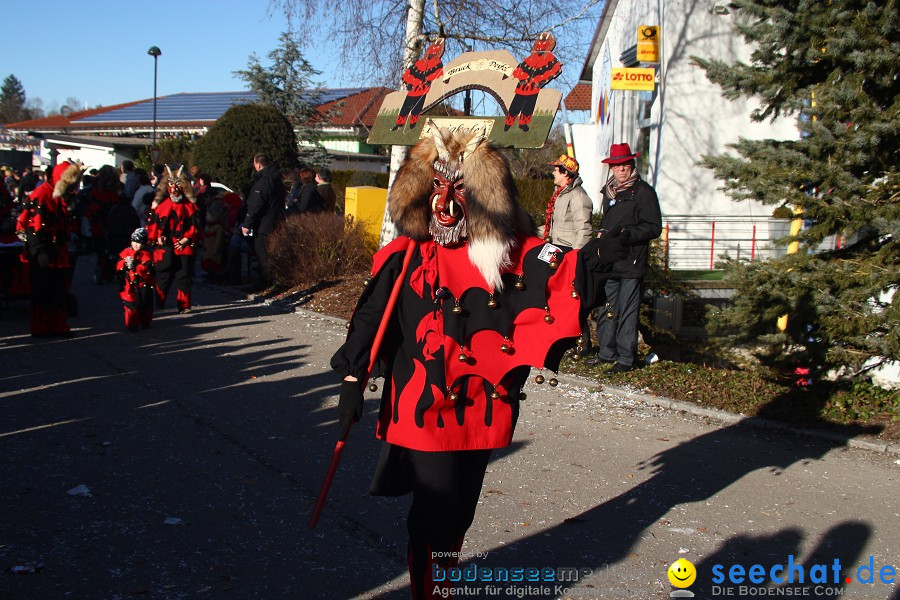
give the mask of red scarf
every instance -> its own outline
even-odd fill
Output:
[[[555,203],[559,194],[566,186],[561,187],[557,187],[554,193],[548,203],[545,214],[545,222],[544,226],[543,239],[545,242],[549,242],[550,235],[551,223],[555,207]]]

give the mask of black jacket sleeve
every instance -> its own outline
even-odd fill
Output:
[[[299,199],[298,209],[300,213],[313,212],[320,212],[323,207],[323,199],[314,183],[310,183],[303,186],[300,192],[300,201]]]
[[[638,192],[637,204],[635,214],[637,222],[626,226],[624,229],[633,244],[646,244],[659,237],[662,231],[662,225],[661,212],[657,195],[652,186],[644,184]]]
[[[345,342],[334,355],[331,360],[331,366],[342,378],[350,374],[360,380],[367,379],[371,348],[395,282],[400,273],[405,252],[399,251],[390,256],[377,274],[369,281],[358,302],[350,323],[349,330]],[[396,313],[388,318],[396,321]]]
[[[268,208],[271,196],[269,188],[268,181],[265,177],[260,177],[252,186],[246,201],[247,207],[247,212],[243,224],[243,226],[249,229],[258,230],[262,219]]]

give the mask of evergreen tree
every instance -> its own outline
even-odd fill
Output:
[[[727,278],[736,290],[733,302],[712,318],[712,330],[730,341],[767,346],[763,356],[774,364],[807,366],[822,371],[842,368],[845,373],[860,374],[886,360],[900,360],[900,293],[895,293],[900,277],[900,180],[897,170],[900,144],[900,104],[898,100],[900,49],[897,1],[735,0],[738,33],[753,47],[750,64],[730,64],[693,56],[710,80],[722,86],[726,98],[755,97],[761,104],[750,117],[757,121],[789,115],[798,116],[799,139],[787,141],[742,139],[729,146],[740,155],[704,156],[702,162],[724,182],[723,189],[737,201],[751,199],[802,213],[803,229],[791,240],[799,242],[799,251],[776,260],[742,263],[727,261]],[[814,251],[823,240],[837,233],[849,243],[838,249],[822,253]],[[776,319],[785,313],[789,317],[785,332],[776,330]]]
[[[194,144],[194,161],[203,171],[237,191],[242,191],[251,183],[253,174],[252,159],[257,152],[265,152],[275,165],[283,169],[292,168],[297,161],[297,139],[293,129],[285,116],[274,107],[260,104],[234,105],[220,117],[207,133]]]
[[[250,56],[247,69],[235,71],[235,75],[246,81],[250,89],[258,94],[260,103],[275,107],[288,118],[302,144],[299,148],[299,161],[318,166],[326,166],[329,162],[328,152],[320,145],[321,129],[325,116],[316,110],[321,101],[321,91],[311,79],[319,74],[302,55],[294,32],[283,32],[279,39],[281,45],[267,54],[272,64],[267,67],[261,65],[256,54]]]
[[[26,96],[22,83],[18,78],[11,74],[4,79],[0,92],[0,124],[11,123],[30,118],[27,109],[25,108]]]

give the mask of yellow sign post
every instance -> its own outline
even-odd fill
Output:
[[[637,61],[645,63],[659,63],[659,26],[639,25],[637,31]]]
[[[653,91],[655,87],[655,68],[612,68],[611,89],[616,90],[628,90]]]

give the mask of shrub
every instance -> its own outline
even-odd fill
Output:
[[[525,211],[534,218],[536,224],[540,226],[544,224],[546,207],[554,191],[555,186],[552,180],[546,179],[515,179],[520,204]]]
[[[369,186],[387,188],[388,186],[389,174],[385,173],[377,173],[369,171],[352,171],[351,175],[347,181],[346,186],[351,187]]]
[[[285,116],[273,107],[258,104],[234,105],[209,129],[208,133],[194,144],[194,161],[202,170],[236,191],[241,191],[250,183],[252,175],[252,157],[259,152],[265,152],[272,162],[280,168],[290,168],[295,165],[297,154],[297,140],[293,129]]]
[[[363,225],[330,213],[307,213],[288,217],[269,237],[268,246],[270,255],[269,262],[271,273],[279,283],[292,287],[314,285],[324,281],[336,280],[351,274],[364,272],[370,267],[373,250],[368,243],[366,232]]]
[[[387,173],[378,173],[370,172],[365,176],[360,176],[361,171],[349,170],[335,170],[333,173],[332,186],[336,194],[336,203],[342,212],[345,204],[346,187],[354,186],[367,185],[383,188],[387,188],[389,176]],[[367,182],[360,183],[360,177],[367,177]]]
[[[194,142],[187,138],[181,137],[157,140],[157,146],[160,152],[158,162],[162,164],[180,164],[184,165],[186,169],[191,165],[192,154]],[[136,166],[145,169],[149,174],[152,169],[151,146],[146,146],[139,151],[134,161]]]

